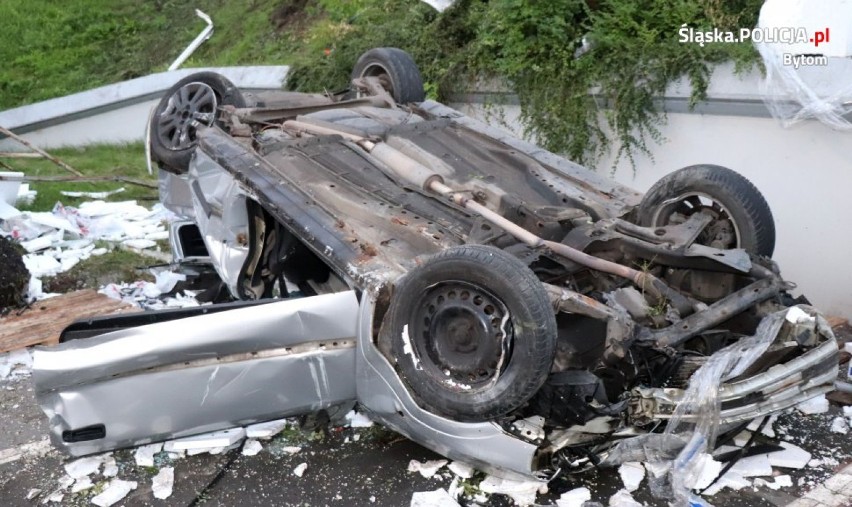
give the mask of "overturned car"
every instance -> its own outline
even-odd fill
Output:
[[[53,444],[75,456],[315,411],[346,411],[356,401],[375,419],[431,449],[495,473],[535,476],[596,464],[652,458],[631,453],[630,443],[665,432],[669,459],[689,445],[712,448],[716,436],[830,390],[837,371],[837,346],[825,319],[804,300],[795,300],[773,261],[774,225],[767,203],[752,183],[730,169],[709,165],[686,167],[664,178],[643,195],[434,101],[425,100],[420,73],[407,53],[390,47],[367,51],[355,65],[351,88],[336,94],[244,94],[219,74],[198,73],[181,80],[165,95],[152,116],[149,144],[152,159],[159,164],[162,202],[189,220],[173,225],[173,253],[187,270],[214,267],[223,293],[236,302],[78,322],[65,330],[61,345],[36,351],[34,372],[37,396],[50,420]]]

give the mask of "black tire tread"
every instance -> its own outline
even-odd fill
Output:
[[[662,225],[652,223],[655,210],[664,201],[690,190],[702,191],[723,203],[737,222],[743,241],[742,247],[753,254],[771,257],[774,251],[776,237],[774,221],[770,208],[764,197],[752,182],[740,174],[723,166],[705,164],[686,167],[665,176],[655,183],[644,196],[638,208],[638,220],[641,225],[647,226]]]
[[[535,338],[530,345],[527,357],[517,356],[523,353],[523,349],[517,345],[519,334],[516,327],[515,344],[510,366],[524,369],[521,375],[494,398],[487,403],[465,406],[456,400],[448,399],[445,391],[417,377],[417,373],[407,355],[402,353],[400,318],[405,318],[394,311],[400,307],[391,308],[391,331],[394,335],[394,353],[400,366],[401,375],[420,404],[431,411],[464,421],[478,421],[494,419],[520,407],[534,395],[544,383],[550,371],[556,346],[556,321],[548,296],[540,281],[528,267],[512,255],[493,247],[481,245],[465,245],[445,250],[432,256],[402,281],[395,292],[394,299],[406,297],[407,288],[418,284],[417,273],[440,272],[451,264],[466,262],[485,269],[518,295],[529,313],[529,321],[535,328],[527,335]],[[513,318],[513,325],[519,325]]]
[[[411,56],[406,52],[398,48],[382,47],[369,50],[360,56],[354,67],[351,75],[353,79],[361,77],[364,70],[372,64],[381,64],[389,71],[393,89],[393,98],[398,103],[422,102],[425,98],[425,91],[422,77],[418,67]]]

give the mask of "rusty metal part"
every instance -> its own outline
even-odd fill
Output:
[[[647,330],[638,338],[642,341],[651,342],[660,347],[674,347],[705,330],[721,323],[740,313],[754,304],[765,300],[791,287],[777,276],[768,278],[759,280],[713,304],[703,311],[695,313],[669,327],[659,330]]]
[[[634,338],[635,323],[627,313],[620,309],[608,306],[594,299],[572,291],[549,284],[543,284],[547,291],[555,311],[584,315],[599,320],[607,321],[606,340],[606,349],[603,356],[604,362],[612,364],[625,357],[628,349]]]
[[[295,118],[302,115],[329,109],[351,108],[365,106],[384,108],[389,107],[387,102],[383,97],[372,96],[336,102],[320,103],[315,105],[274,108],[266,107],[242,108],[234,108],[230,106],[222,106],[225,110],[243,122],[267,122]]]
[[[470,198],[467,193],[455,191],[443,183],[443,179],[440,175],[399,151],[383,143],[374,142],[364,137],[340,130],[300,122],[286,121],[283,127],[317,135],[339,135],[357,144],[381,161],[398,178],[450,199],[454,203],[478,214],[490,222],[531,247],[547,247],[554,253],[576,263],[592,269],[630,280],[643,290],[649,292],[659,301],[667,300],[682,313],[687,313],[698,308],[700,303],[691,300],[647,271],[641,271],[604,259],[590,255],[564,244],[545,240]]]

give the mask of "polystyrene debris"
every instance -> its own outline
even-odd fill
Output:
[[[713,496],[724,488],[728,488],[734,490],[738,490],[746,487],[750,487],[753,484],[748,480],[735,472],[729,471],[723,475],[712,485],[703,492],[703,495],[709,496]]]
[[[258,454],[262,449],[262,445],[259,441],[252,439],[247,439],[243,445],[242,454],[246,456],[253,456]]]
[[[609,498],[609,507],[644,507],[643,504],[635,500],[629,491],[625,489],[622,489]]]
[[[849,425],[846,418],[841,416],[833,418],[830,430],[832,433],[847,434],[849,430]]]
[[[482,492],[492,494],[504,494],[512,498],[517,505],[522,506],[526,506],[534,504],[538,493],[548,493],[547,483],[534,480],[522,481],[500,478],[489,474],[480,484],[479,487]]]
[[[125,191],[125,187],[123,187],[110,191],[93,192],[77,191],[60,191],[61,195],[71,197],[79,198],[84,197],[94,199],[102,199]]]
[[[792,487],[793,484],[791,476],[786,475],[775,476],[773,481],[769,481],[764,479],[759,478],[755,479],[753,483],[755,487],[767,487],[773,490],[777,490],[784,487]]]
[[[591,494],[589,489],[585,487],[579,487],[581,488],[576,488],[562,494],[559,499],[556,500],[557,507],[580,507],[587,501],[591,501]]]
[[[292,473],[298,477],[302,477],[306,470],[308,466],[307,463],[303,462],[295,467]]]
[[[365,428],[373,426],[374,423],[365,415],[352,410],[346,414],[345,418],[348,422],[348,426],[355,428]]]
[[[228,447],[242,440],[245,436],[245,430],[242,428],[233,428],[231,429],[218,431],[175,440],[171,441],[171,447],[176,450],[184,449],[188,450],[213,448],[222,447]]]
[[[4,354],[0,354],[0,379],[15,379],[27,377],[31,374],[32,362],[32,357],[28,349],[24,348],[8,352]]]
[[[772,476],[773,472],[768,455],[764,454],[746,457],[739,459],[729,470],[744,477]]]
[[[789,442],[780,442],[779,444],[785,449],[768,454],[768,458],[771,465],[777,467],[799,469],[803,468],[807,465],[811,458],[811,454],[803,449]]]
[[[77,459],[64,465],[64,469],[69,476],[74,479],[85,477],[98,471],[103,460],[103,458],[96,456],[91,456]]]
[[[104,461],[104,465],[102,473],[103,477],[115,477],[118,473],[118,467],[115,458],[109,455]]]
[[[246,435],[248,438],[259,439],[266,439],[271,438],[281,432],[288,424],[288,419],[279,419],[250,425],[246,427]]]
[[[776,421],[778,417],[778,414],[775,414],[771,416],[760,432],[770,438],[775,438],[776,436],[773,426]],[[756,431],[760,424],[764,418],[760,417],[753,420],[748,424],[747,429],[753,432]]]
[[[460,507],[458,503],[446,490],[442,488],[433,491],[423,492],[415,492],[412,496],[410,504],[410,507]]]
[[[695,473],[683,478],[683,483],[686,488],[693,490],[701,490],[708,487],[719,474],[723,466],[721,463],[713,459],[711,455],[705,453],[701,453],[696,457],[692,469]]]
[[[128,240],[124,240],[123,244],[128,247],[133,248],[140,250],[156,246],[156,242],[151,240],[145,239],[132,239]]]
[[[465,462],[455,461],[447,465],[447,467],[450,471],[458,477],[464,479],[468,479],[472,477],[475,471],[473,467]]]
[[[158,499],[165,499],[172,495],[174,484],[174,467],[164,467],[153,477],[152,484],[153,496]]]
[[[61,490],[57,490],[50,495],[42,502],[43,504],[50,503],[61,503],[64,497],[64,493]]]
[[[633,492],[639,487],[645,475],[645,469],[641,462],[626,462],[619,467],[618,471],[624,485],[625,490],[628,492]]]
[[[113,479],[109,484],[109,485],[103,492],[91,499],[91,502],[99,507],[108,507],[117,503],[123,499],[133,490],[137,488],[138,484],[136,481],[126,481],[118,479]]]
[[[431,478],[437,471],[448,463],[448,460],[431,460],[424,462],[420,462],[416,460],[410,460],[407,470],[409,472],[418,472],[425,478]]]
[[[92,488],[94,485],[91,479],[88,476],[76,479],[71,489],[71,493],[76,493]]]
[[[820,395],[800,403],[796,405],[796,409],[805,414],[811,415],[812,414],[821,414],[827,412],[829,409],[829,403],[824,394]]]
[[[301,447],[295,446],[286,446],[281,448],[281,451],[290,454],[295,454],[301,451],[302,449]]]
[[[135,461],[137,466],[146,467],[154,467],[154,455],[162,450],[163,444],[161,443],[155,443],[153,444],[145,445],[135,448],[134,455]]]

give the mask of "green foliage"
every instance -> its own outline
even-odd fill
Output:
[[[677,33],[683,23],[698,29],[716,28],[733,30],[755,24],[761,2],[757,0],[603,0],[596,2],[577,0],[553,0],[546,2],[527,0],[462,0],[441,15],[426,7],[405,1],[379,0],[364,5],[359,14],[344,24],[334,23],[334,30],[322,29],[322,24],[315,25],[309,45],[313,49],[296,59],[288,86],[296,90],[313,91],[345,86],[352,64],[361,52],[376,46],[398,46],[410,52],[421,67],[430,98],[445,98],[468,87],[474,78],[507,82],[517,94],[528,133],[548,149],[564,153],[575,160],[589,162],[609,148],[613,136],[619,140],[618,155],[632,158],[637,151],[648,153],[646,140],[660,140],[659,123],[664,120],[654,103],[671,82],[685,76],[693,87],[691,106],[705,97],[712,64],[733,59],[741,70],[756,61],[756,52],[747,44],[711,44],[704,46],[679,43]],[[585,37],[592,49],[576,58]],[[330,49],[329,55],[321,55],[320,48]]]

